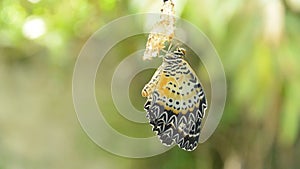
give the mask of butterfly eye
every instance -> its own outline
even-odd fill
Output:
[[[183,48],[179,48],[178,50],[179,54],[180,52],[184,57],[186,53],[186,50]]]
[[[180,57],[184,57],[186,53],[186,50],[183,48],[177,48],[176,52],[175,50],[174,53],[175,54]]]

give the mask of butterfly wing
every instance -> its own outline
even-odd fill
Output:
[[[176,100],[180,100],[182,96],[173,97],[176,90],[174,87],[177,83],[174,77],[165,71],[165,67],[161,66],[161,72],[158,79],[156,84],[152,91],[149,95],[146,103],[144,108],[147,112],[146,116],[149,120],[152,126],[152,130],[156,133],[163,144],[169,146],[173,144],[173,133],[176,127],[177,122],[177,118],[178,110],[176,113],[175,111]],[[180,109],[179,108],[179,103],[176,108]],[[145,87],[146,88],[147,84]]]
[[[177,132],[179,136],[179,139],[175,140],[179,147],[188,151],[192,151],[197,147],[200,134],[201,126],[201,122],[205,115],[205,111],[207,107],[207,103],[204,91],[195,73],[186,61],[184,59],[182,64],[178,73],[180,72],[182,78],[179,78],[182,98],[181,105],[181,111],[178,117],[178,123]]]
[[[181,64],[174,67],[160,67],[160,74],[154,86],[152,91],[149,95],[146,103],[144,107],[147,112],[147,116],[153,128],[152,129],[158,136],[162,143],[169,146],[175,142],[177,144],[183,149],[190,151],[197,147],[200,132],[201,120],[204,116],[204,112],[206,108],[206,99],[201,85],[194,72],[186,61],[182,60]]]

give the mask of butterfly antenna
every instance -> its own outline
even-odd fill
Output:
[[[161,49],[161,51],[165,54],[169,53],[173,44],[172,45],[172,41],[169,45],[167,50],[165,49]]]
[[[174,50],[180,47],[181,44],[178,42],[177,41],[176,45],[175,45],[173,50]]]
[[[168,52],[171,52],[169,51],[173,52],[178,48],[179,48],[181,44],[179,43],[181,42],[178,42],[174,43],[176,42],[173,43],[172,41],[171,44],[169,46]],[[175,45],[173,44],[175,43]]]
[[[168,48],[168,51],[169,53],[172,48],[173,44],[171,41]]]

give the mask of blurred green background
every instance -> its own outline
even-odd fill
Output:
[[[261,0],[246,1],[238,0],[191,0],[175,1],[177,14],[196,25],[205,33],[215,46],[224,65],[228,88],[227,100],[224,115],[216,131],[212,137],[193,152],[185,152],[176,147],[165,153],[154,157],[142,159],[134,159],[119,157],[103,150],[91,141],[81,128],[74,110],[72,100],[72,74],[76,59],[83,45],[92,34],[107,23],[122,16],[142,12],[159,12],[162,1],[147,0],[143,1],[133,0],[14,0],[1,0],[0,5],[0,169],[54,168],[75,169],[85,168],[90,169],[138,168],[147,169],[157,168],[162,169],[254,169],[295,169],[300,167],[300,139],[299,135],[300,101],[300,0],[271,0],[267,1]],[[99,102],[104,102],[106,112],[114,112],[106,117],[117,128],[133,136],[148,136],[152,134],[146,124],[127,124],[126,120],[118,116],[113,104],[100,99]],[[111,53],[113,62],[119,62],[132,50],[145,45],[146,35],[138,40],[130,39],[135,45],[129,42],[120,43],[119,53]],[[154,71],[147,71],[145,77],[140,75],[136,77],[137,81],[143,81],[143,84],[134,84],[141,88]],[[135,106],[141,109],[145,100],[139,95],[131,98]],[[98,89],[110,96],[110,89],[105,87],[110,81],[98,85]],[[131,87],[132,95],[140,92]],[[99,75],[96,79],[110,78]],[[132,127],[123,128],[124,124]]]

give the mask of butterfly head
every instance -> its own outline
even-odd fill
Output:
[[[176,50],[172,52],[168,52],[165,56],[164,59],[166,62],[170,62],[174,61],[178,59],[183,59],[185,57],[186,51],[184,48],[177,48]]]
[[[172,53],[177,56],[174,57],[179,57],[183,58],[185,56],[186,52],[187,51],[183,48],[178,48]]]

